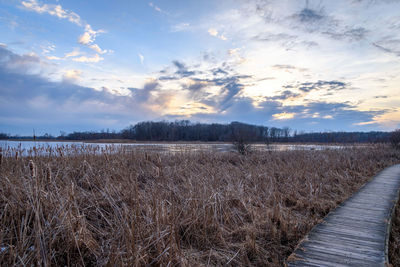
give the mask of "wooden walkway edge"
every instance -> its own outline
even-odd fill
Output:
[[[373,267],[382,266],[387,266],[388,260],[388,245],[391,223],[392,214],[399,195],[400,183],[400,164],[389,167],[383,170],[351,197],[330,213],[320,224],[316,225],[297,247],[288,259],[286,264],[290,267],[307,266],[369,266]]]

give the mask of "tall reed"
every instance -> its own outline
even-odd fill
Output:
[[[385,146],[369,146],[364,148],[316,151],[294,151],[256,152],[244,156],[236,153],[148,153],[125,150],[117,151],[81,151],[75,154],[61,148],[51,156],[34,153],[27,157],[4,156],[0,168],[0,265],[42,265],[73,266],[77,265],[176,266],[211,266],[227,264],[233,266],[280,266],[302,237],[332,209],[348,197],[380,170],[387,166],[400,162],[400,153]],[[11,155],[6,150],[2,155]]]

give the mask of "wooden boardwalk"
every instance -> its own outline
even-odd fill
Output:
[[[323,222],[315,226],[308,235],[298,246],[291,256],[288,259],[287,263],[288,267],[307,266],[369,266],[373,267],[382,266],[386,266],[387,258],[388,241],[390,230],[390,223],[393,209],[398,197],[400,185],[400,164],[385,169],[376,176],[356,193],[328,215]]]

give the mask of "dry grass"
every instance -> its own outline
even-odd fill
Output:
[[[399,200],[396,206],[392,220],[392,225],[389,242],[389,261],[391,264],[391,266],[400,266],[400,197],[399,195]]]
[[[229,265],[236,266],[280,266],[302,237],[325,215],[384,167],[400,162],[400,154],[388,147],[375,146],[366,148],[319,151],[297,151],[254,153],[244,156],[232,153],[205,153],[161,154],[127,151],[97,154],[90,153],[66,157],[62,151],[57,151],[58,156],[14,157],[2,157],[0,168],[0,265],[103,265],[118,266],[122,265],[187,266]]]

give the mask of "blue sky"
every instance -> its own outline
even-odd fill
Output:
[[[400,1],[381,0],[313,1],[270,1],[266,0],[230,1],[87,1],[0,0],[0,132],[15,134],[30,134],[34,128],[38,134],[107,129],[119,130],[142,120],[165,120],[188,119],[195,122],[224,122],[237,121],[309,131],[349,131],[392,130],[400,127],[400,12]]]

